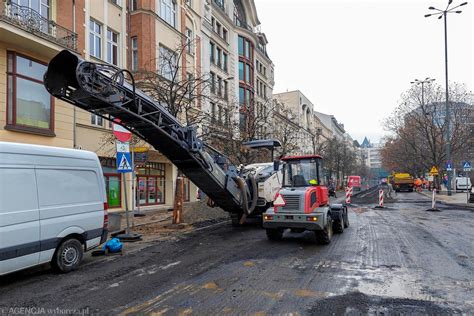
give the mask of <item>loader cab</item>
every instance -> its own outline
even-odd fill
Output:
[[[307,156],[291,156],[282,158],[283,166],[283,187],[297,187],[320,186],[325,186],[326,184],[324,180],[322,168],[322,158],[318,155],[309,155]]]
[[[312,202],[306,203],[307,209],[312,209],[312,206],[324,206],[329,204],[329,197],[328,190],[323,172],[322,157],[318,155],[308,155],[306,156],[291,156],[282,158],[283,165],[282,169],[283,175],[282,188],[282,192],[286,192],[291,195],[291,192],[297,193],[297,191],[304,190],[307,197],[316,201],[316,203]]]

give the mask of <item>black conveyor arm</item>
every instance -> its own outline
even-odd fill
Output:
[[[162,106],[158,104],[144,93],[124,80],[124,70],[119,69],[112,66],[86,61],[75,54],[65,50],[54,57],[49,64],[44,80],[45,87],[52,95],[87,111],[107,118],[112,117],[120,119],[122,125],[138,136],[146,141],[165,156],[218,205],[226,211],[234,213],[239,213],[249,208],[241,203],[247,199],[242,198],[242,181],[235,167],[228,164],[228,159],[213,152],[209,153],[205,151],[202,141],[196,138],[196,132],[194,128],[184,126]],[[246,195],[250,191],[245,183],[244,191]]]

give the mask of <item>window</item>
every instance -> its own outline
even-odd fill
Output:
[[[214,121],[216,118],[216,104],[212,102],[210,103],[211,107],[211,119]]]
[[[239,79],[240,81],[244,81],[244,63],[241,61],[239,61]]]
[[[215,82],[216,78],[215,73],[211,72],[210,74],[211,78],[210,77],[211,81],[211,92],[214,93],[215,93],[215,86],[216,80]]]
[[[174,27],[176,27],[176,2],[173,0],[159,0],[160,4],[159,9],[160,7],[160,14],[159,14],[162,19],[169,24]]]
[[[222,30],[222,37],[227,43],[228,39],[228,32],[224,27]]]
[[[159,67],[160,75],[165,78],[169,80],[174,80],[176,75],[177,69],[178,64],[177,66],[176,53],[171,50],[163,46],[159,46]]]
[[[90,27],[89,42],[89,54],[93,56],[100,59],[102,57],[101,52],[101,39],[102,25],[97,22],[91,19],[89,27]]]
[[[222,58],[221,60],[222,51],[218,46],[216,49],[216,64],[220,67],[222,67]]]
[[[245,64],[246,67],[245,68],[246,73],[245,76],[245,80],[247,83],[251,83],[251,73],[250,66],[249,64]]]
[[[91,123],[92,125],[101,126],[102,128],[103,124],[103,118],[94,114],[91,114]]]
[[[12,0],[11,2],[21,6],[25,6],[28,7],[37,12],[44,18],[48,20],[49,20],[49,15],[50,1],[48,0]],[[41,26],[40,29],[44,32],[48,32],[48,28],[47,25],[43,25],[46,27]]]
[[[43,76],[47,68],[46,65],[24,56],[19,55],[13,52],[7,52],[7,124],[11,127],[24,128],[42,133],[52,134],[53,130],[53,118],[54,108],[53,97],[48,93],[43,84]]]
[[[211,42],[210,45],[210,59],[211,63],[214,63],[215,59],[215,47],[214,43]]]
[[[137,0],[132,0],[131,5],[131,11],[133,11],[137,10],[138,6],[137,8]]]
[[[228,82],[226,81],[224,81],[224,99],[227,100],[228,98]]]
[[[243,56],[244,54],[244,38],[240,36],[239,35],[238,42],[238,51],[240,56]]]
[[[111,64],[118,66],[118,59],[119,61],[118,53],[119,55],[118,46],[118,41],[119,35],[111,30],[107,30],[107,59],[106,61]]]
[[[110,2],[118,6],[121,6],[121,0],[109,0]]]
[[[132,71],[134,71],[138,70],[138,41],[137,37],[132,37],[131,39],[132,57],[132,63],[131,67]]]
[[[222,66],[223,70],[228,71],[228,55],[227,53],[223,53],[223,62]]]
[[[223,109],[222,105],[218,105],[218,119],[219,123],[223,123]]]
[[[245,105],[245,89],[243,87],[239,87],[239,104],[241,105]]]
[[[222,96],[222,78],[218,76],[217,77],[217,94],[220,96]]]
[[[186,0],[185,3],[188,7],[192,7],[192,0]]]
[[[187,27],[185,32],[186,40],[186,49],[187,53],[192,54],[193,52],[193,31],[188,28]]]

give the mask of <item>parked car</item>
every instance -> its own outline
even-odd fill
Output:
[[[471,183],[470,178],[466,177],[456,177],[455,179],[455,183],[454,187],[456,191],[468,191],[470,190],[472,186]]]
[[[106,192],[102,169],[96,154],[87,151],[23,144],[0,142],[0,275],[2,275],[44,263],[50,262],[53,268],[60,272],[68,272],[78,267],[83,257],[84,252],[98,246],[106,241],[108,220]]]

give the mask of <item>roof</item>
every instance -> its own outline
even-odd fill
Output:
[[[92,152],[88,151],[73,149],[55,147],[38,145],[9,142],[4,142],[0,141],[0,153],[9,153],[30,155],[47,156],[82,159],[94,160],[98,159],[96,154]]]
[[[299,156],[287,156],[280,159],[284,161],[293,160],[310,159],[316,158],[317,159],[321,159],[323,158],[319,155],[303,155]]]

